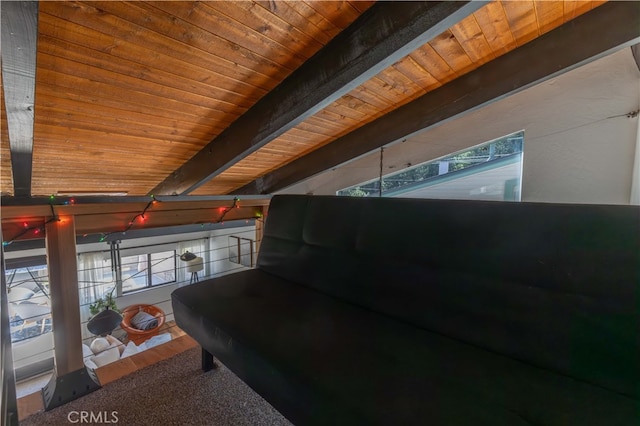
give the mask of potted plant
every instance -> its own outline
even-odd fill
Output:
[[[118,326],[122,320],[122,316],[116,305],[115,299],[113,296],[114,287],[106,296],[97,300],[93,303],[89,305],[90,312],[92,316],[87,323],[88,330],[93,334],[102,336],[110,334]]]
[[[104,310],[109,309],[119,313],[121,311],[117,307],[115,299],[113,296],[114,287],[106,296],[98,299],[93,303],[92,302],[89,306],[90,313],[92,317]]]

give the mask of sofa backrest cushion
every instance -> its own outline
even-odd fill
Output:
[[[271,203],[258,260],[259,269],[349,302],[486,349],[606,387],[628,395],[639,396],[640,364],[640,209],[631,206],[577,205],[379,198],[328,197],[287,195],[274,197]]]

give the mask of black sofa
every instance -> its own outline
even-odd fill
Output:
[[[211,353],[295,424],[398,425],[640,425],[640,208],[631,206],[571,205],[282,195],[272,198],[256,269],[200,282],[174,291],[171,298],[177,324],[202,345],[204,369],[212,367]]]

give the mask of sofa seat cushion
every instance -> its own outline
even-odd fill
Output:
[[[637,401],[626,396],[546,370],[431,332],[334,298],[258,270],[251,270],[194,284],[174,291],[172,301],[177,324],[275,407],[296,424],[342,424],[517,425],[534,424],[627,425],[637,421]]]

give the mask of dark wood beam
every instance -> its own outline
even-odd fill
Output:
[[[66,216],[74,218],[75,233],[85,239],[108,234],[110,238],[121,238],[126,234],[129,238],[131,232],[140,235],[147,235],[157,229],[195,225],[210,229],[213,225],[240,220],[252,221],[263,214],[263,208],[269,205],[271,198],[263,196],[255,197],[249,196],[238,198],[229,195],[193,197],[184,196],[170,197],[156,197],[155,200],[149,197],[116,197],[111,199],[100,197],[78,197],[69,202],[70,198],[60,197],[51,200],[47,197],[18,198],[12,197],[2,197],[2,232],[8,240],[2,242],[9,248],[13,243],[41,239],[46,234],[42,228],[51,216]],[[140,216],[144,211],[144,221]]]
[[[208,223],[180,225],[157,228],[133,229],[128,231],[124,234],[115,232],[103,239],[102,233],[76,235],[76,245],[79,246],[86,244],[90,244],[103,242],[108,243],[115,240],[120,240],[120,241],[143,238],[148,238],[181,234],[199,233],[205,231],[224,230],[228,231],[236,228],[240,228],[248,226],[256,226],[264,220],[256,218],[235,220],[226,221],[226,217],[224,222],[218,223],[208,222]],[[40,239],[18,240],[3,248],[5,252],[17,252],[26,250],[45,249],[45,240],[41,237]],[[6,263],[7,269],[13,269],[20,268],[34,264],[42,264],[46,263],[46,255],[21,258],[14,258]]]
[[[618,50],[632,45],[640,41],[640,9],[636,2],[614,2],[606,3],[550,32],[417,99],[313,152],[270,173],[237,190],[234,194],[266,194],[278,191],[324,171],[348,162],[382,147],[496,101]]]
[[[140,212],[154,199],[147,197],[57,197],[53,200],[48,197],[34,197],[22,199],[13,197],[2,197],[0,203],[2,207],[2,223],[15,222],[20,222],[32,217],[43,217],[52,214],[52,207],[57,215],[71,215],[75,216],[99,214],[103,215],[112,214],[135,214]],[[155,197],[156,203],[149,207],[149,211],[173,211],[177,216],[182,212],[201,209],[215,209],[232,205],[235,197],[228,195],[221,196],[190,196],[168,197]],[[244,196],[238,201],[238,205],[245,207],[258,207],[270,205],[270,196]]]
[[[333,102],[484,5],[484,1],[428,2],[381,2],[374,5],[316,54],[296,70],[277,87],[266,95],[186,163],[161,182],[151,193],[159,195],[185,194],[190,192]]]
[[[35,215],[45,215],[52,203],[56,209],[63,207],[73,209],[67,214],[78,214],[78,209],[90,206],[99,212],[112,211],[131,211],[130,205],[134,209],[149,202],[153,199],[148,196],[59,196],[52,198],[48,196],[18,197],[7,196],[1,196],[0,204],[3,208],[2,219],[13,217],[10,212],[9,207],[16,207],[15,213],[25,215],[25,211],[34,212],[34,210],[26,209],[33,207],[41,209]],[[169,197],[159,196],[153,198],[169,208],[180,209],[203,205],[204,206],[210,205],[214,207],[227,204],[233,201],[234,195],[196,196],[173,196]],[[262,195],[253,196],[247,195],[241,199],[243,205],[268,205],[271,197]]]
[[[5,106],[8,128],[13,176],[14,194],[20,196],[31,196],[31,187],[35,86],[38,5],[38,1],[4,1],[0,3],[1,27],[2,76],[5,101]]]
[[[137,223],[131,228],[136,230],[168,227],[182,225],[218,223],[225,221],[243,220],[255,219],[261,211],[262,207],[239,207],[230,210],[222,217],[228,206],[214,209],[201,209],[176,212],[168,211],[150,211],[146,213],[144,223]],[[76,232],[80,235],[88,234],[113,233],[120,235],[129,222],[132,216],[127,214],[120,214],[100,215],[82,215],[76,217]]]

